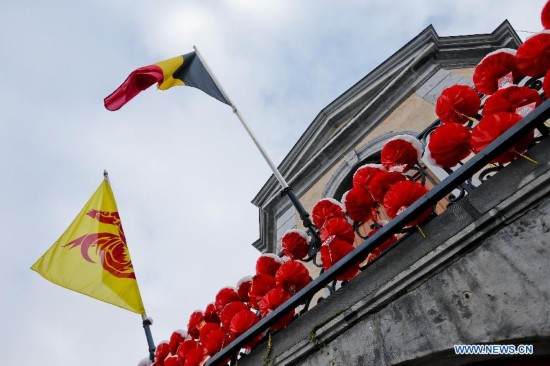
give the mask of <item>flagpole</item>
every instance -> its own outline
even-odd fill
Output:
[[[229,103],[233,111],[249,135],[271,169],[275,177],[283,188],[280,194],[286,194],[298,212],[304,226],[308,231],[312,239],[310,245],[310,249],[309,254],[312,255],[316,253],[321,243],[317,229],[309,217],[310,216],[301,203],[296,195],[286,181],[269,156],[266,151],[257,138],[246,121],[230,98],[205,60],[196,46],[193,46],[197,56],[202,63],[225,98]]]
[[[142,314],[141,315],[142,319],[142,323],[145,333],[146,338],[148,345],[149,355],[149,359],[153,362],[155,361],[154,357],[156,348],[155,346],[150,327],[152,324],[152,319],[147,317],[146,313]],[[108,173],[106,169],[104,169],[103,175],[105,180],[110,184]]]

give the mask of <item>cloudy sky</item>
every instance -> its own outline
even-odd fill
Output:
[[[102,99],[115,89],[133,69],[188,52],[197,45],[276,163],[280,162],[321,108],[329,103],[431,23],[440,35],[488,34],[507,18],[517,30],[540,31],[539,15],[545,0],[416,0],[339,0],[159,0],[153,1],[117,0],[1,0],[0,5],[0,70],[4,73],[0,85],[0,156],[2,208],[0,215],[1,240],[0,293],[2,363],[9,365],[135,365],[148,354],[140,316],[49,283],[28,268],[63,232],[101,182],[103,169],[109,171],[146,309],[155,322],[152,329],[156,343],[169,337],[173,329],[184,328],[191,311],[204,308],[222,286],[233,285],[243,276],[252,274],[258,253],[250,244],[258,238],[258,211],[250,202],[271,173],[229,107],[192,88],[175,88],[165,92],[147,90],[118,112],[105,111]]]

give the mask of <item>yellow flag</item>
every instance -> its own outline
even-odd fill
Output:
[[[107,179],[105,179],[69,227],[44,255],[37,260],[31,268],[46,279],[61,286],[139,314],[145,314],[144,308],[127,246],[126,241],[114,196]]]

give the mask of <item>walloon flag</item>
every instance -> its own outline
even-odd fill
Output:
[[[143,316],[145,312],[128,249],[116,203],[108,180],[105,179],[71,224],[49,250],[36,261],[31,268],[49,281],[61,286],[139,314]]]
[[[168,89],[174,86],[191,86],[199,89],[216,99],[226,104],[231,105],[214,81],[195,51],[182,55],[155,64],[138,68],[129,75],[122,85],[111,94],[103,100],[106,108],[111,111],[116,111],[142,91],[157,83],[159,89],[164,90]]]

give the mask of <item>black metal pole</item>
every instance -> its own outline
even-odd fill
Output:
[[[286,194],[294,206],[298,213],[302,221],[303,226],[307,229],[307,232],[311,238],[308,255],[310,257],[316,254],[319,249],[321,245],[321,241],[318,230],[311,220],[309,213],[305,209],[294,192],[291,187],[287,187],[281,191],[281,195]]]
[[[155,361],[155,352],[156,348],[153,339],[150,327],[152,324],[152,320],[144,315],[142,315],[142,322],[146,337],[148,345],[149,355],[150,360],[153,362]]]

